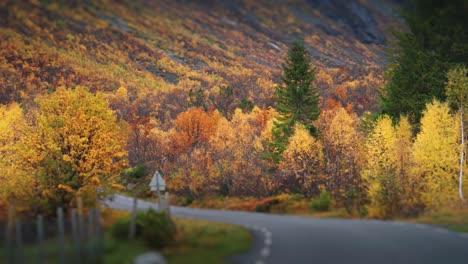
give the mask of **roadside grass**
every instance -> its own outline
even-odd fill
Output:
[[[179,264],[188,263],[196,264],[209,263],[226,263],[226,257],[248,251],[251,247],[252,239],[248,230],[239,226],[228,224],[224,224],[198,220],[179,218],[174,218],[178,231],[174,245],[163,249],[162,253],[167,259],[169,263]]]
[[[197,220],[173,217],[177,230],[176,239],[172,245],[162,249],[158,250],[167,260],[169,264],[176,263],[226,263],[226,257],[247,251],[251,247],[252,239],[248,230],[242,227],[234,225]],[[114,263],[118,264],[131,263],[133,258],[148,251],[154,251],[154,249],[148,248],[139,238],[132,242],[126,241],[120,241],[112,238],[109,231],[106,232],[105,247],[106,252],[105,259],[105,263]],[[108,230],[115,221],[121,217],[127,216],[130,212],[105,208],[102,213],[104,226]]]
[[[234,210],[277,214],[296,215],[321,218],[355,218],[360,216],[348,214],[345,208],[337,208],[333,206],[327,211],[323,212],[313,210],[309,206],[312,199],[306,198],[302,195],[296,194],[283,194],[265,198],[243,197],[234,197],[212,196],[197,199],[189,202],[185,199],[172,200],[173,204],[195,208],[220,209]]]
[[[360,217],[356,215],[352,215],[347,212],[345,208],[333,208],[333,207],[329,209],[331,210],[325,212],[313,211],[312,210],[302,216],[305,216],[319,218],[342,218],[347,219],[356,218],[360,218]]]
[[[34,244],[35,245],[28,244],[24,244],[21,251],[14,247],[13,246],[12,251],[8,252],[6,251],[9,250],[5,247],[0,250],[0,263],[7,263],[13,259],[17,262],[28,263],[36,263],[39,255],[38,245]],[[59,249],[59,245],[56,239],[45,240],[43,245],[44,251],[43,257],[46,262],[52,264],[59,263],[59,254],[58,256]],[[68,244],[64,244],[65,256],[72,256],[73,252],[73,248]]]
[[[105,246],[104,263],[109,264],[124,264],[133,263],[133,259],[137,256],[145,253],[152,250],[147,248],[142,240],[138,239],[133,241],[121,241],[113,239],[107,231],[105,239]]]
[[[178,218],[173,218],[177,228],[177,232],[175,241],[171,246],[161,249],[155,251],[162,253],[170,264],[175,263],[226,263],[226,257],[247,251],[251,247],[252,239],[248,230],[240,226],[197,220]],[[114,264],[124,264],[133,263],[133,259],[137,256],[144,253],[155,250],[146,246],[142,239],[137,239],[133,241],[123,241],[115,239],[111,236],[110,228],[117,219],[130,215],[128,211],[110,209],[102,207],[101,212],[102,217],[101,220],[105,230],[104,249],[104,254],[103,263]],[[44,242],[45,258],[45,263],[59,263],[59,258],[58,251],[59,247],[57,239],[50,239]],[[23,263],[36,263],[38,256],[38,248],[37,244],[27,244],[23,246],[22,255]],[[65,246],[65,254],[67,259],[73,258],[73,248],[68,238]],[[2,246],[0,253],[0,263],[6,263],[7,253]]]
[[[446,227],[450,230],[460,232],[468,232],[468,209],[453,209],[451,210],[448,209],[438,212],[427,213],[415,218],[409,219],[402,219],[403,221],[407,221],[417,223],[423,223],[437,225]]]
[[[112,238],[110,234],[106,233],[104,243],[104,252],[103,263],[110,264],[124,264],[133,263],[133,258],[150,250],[143,243],[143,241],[137,240],[130,243],[127,241],[118,241]],[[59,245],[57,239],[51,239],[44,242],[44,251],[45,253],[43,257],[45,263],[51,264],[60,263],[59,258]],[[24,245],[21,254],[22,263],[37,263],[39,254],[37,243],[30,245]],[[74,258],[73,246],[68,241],[64,246],[65,251],[64,254],[67,260],[68,259]],[[2,249],[0,252],[0,263],[8,263],[7,259],[9,258],[6,252]],[[81,256],[83,263],[88,263],[85,255]],[[18,259],[18,252],[17,250],[14,258],[20,263]]]

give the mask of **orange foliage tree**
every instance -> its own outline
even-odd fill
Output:
[[[326,110],[322,112],[317,122],[321,135],[320,137],[323,143],[326,162],[325,171],[328,176],[327,187],[336,200],[350,210],[361,203],[362,185],[360,174],[362,159],[362,150],[361,146],[362,138],[357,126],[357,118],[355,114],[349,114],[342,106],[331,110]]]
[[[174,122],[175,129],[172,132],[169,139],[170,147],[169,159],[173,166],[174,170],[170,179],[170,184],[174,190],[183,191],[193,196],[196,196],[203,192],[202,187],[212,188],[212,186],[205,185],[205,180],[209,180],[208,175],[204,172],[209,160],[205,154],[207,145],[210,138],[215,132],[217,127],[218,122],[221,116],[217,110],[209,113],[200,108],[193,108],[179,114]],[[191,161],[195,158],[195,162]]]

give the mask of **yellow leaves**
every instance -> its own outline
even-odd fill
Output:
[[[367,152],[367,165],[368,173],[365,173],[365,177],[375,177],[380,174],[391,169],[394,166],[396,157],[395,156],[395,151],[394,147],[396,142],[396,137],[394,128],[391,121],[390,117],[385,115],[378,120],[366,144]]]
[[[24,207],[32,199],[34,199],[33,187],[35,183],[32,178],[33,172],[26,165],[20,153],[21,149],[21,141],[23,137],[30,129],[24,119],[22,110],[17,103],[5,106],[0,104],[0,193],[0,201],[8,201],[13,202],[18,206]]]
[[[63,155],[62,158],[63,161],[67,162],[71,162],[72,160],[72,158],[68,155]]]
[[[47,203],[41,203],[46,207],[58,205],[66,206],[68,200],[74,197],[67,194],[74,192],[73,188],[91,198],[95,193],[95,186],[100,185],[118,174],[126,163],[125,136],[120,130],[113,112],[109,110],[108,105],[102,94],[93,95],[81,87],[76,87],[74,91],[59,87],[55,93],[37,100],[39,108],[34,117],[36,125],[30,128],[24,128],[22,133],[13,133],[22,136],[14,148],[14,155],[8,156],[16,158],[4,166],[8,166],[5,171],[11,171],[11,168],[21,168],[12,175],[12,180],[8,186],[10,190],[17,188],[28,191],[15,193],[18,200],[28,200],[31,206],[35,190],[47,197]],[[21,116],[21,108],[15,108],[16,115],[12,114],[8,117]],[[66,182],[74,182],[73,187]],[[38,208],[45,211],[51,208]],[[2,163],[4,159],[0,163],[0,168],[4,168]],[[4,120],[0,117],[0,126]],[[0,141],[0,153],[3,146]],[[10,136],[10,142],[15,141]],[[0,199],[3,194],[0,189]]]
[[[459,122],[457,118],[449,113],[450,110],[447,104],[435,101],[427,105],[421,120],[421,131],[417,136],[414,144],[413,153],[415,165],[413,173],[418,176],[424,187],[423,200],[425,205],[435,209],[444,206],[451,205],[457,198],[457,183],[456,178],[458,167],[459,136],[458,131]]]
[[[385,115],[378,119],[366,142],[367,158],[367,163],[363,172],[363,177],[366,181],[368,189],[368,195],[370,200],[369,211],[369,215],[377,217],[389,217],[402,208],[396,207],[401,205],[401,202],[407,194],[400,189],[409,186],[401,186],[407,183],[405,171],[410,163],[407,156],[404,155],[410,147],[409,137],[410,135],[409,124],[406,118],[402,118],[400,124],[395,128],[392,124],[392,120]]]
[[[363,173],[368,185],[368,193],[371,203],[369,207],[369,214],[376,216],[385,217],[404,212],[411,213],[424,207],[434,210],[444,207],[455,205],[457,200],[457,178],[459,141],[458,126],[458,118],[450,114],[450,110],[447,104],[435,101],[427,105],[422,117],[420,130],[413,144],[411,140],[411,128],[407,118],[402,117],[397,125],[393,126],[391,120],[388,116],[384,116],[378,120],[366,143],[367,153],[367,163]]]
[[[314,169],[316,168],[309,168],[309,166],[319,166],[323,156],[322,151],[322,147],[321,143],[311,136],[309,132],[302,126],[298,124],[294,129],[294,133],[289,140],[288,146],[283,153],[283,158],[280,166],[283,170],[294,169],[303,170]]]
[[[182,191],[189,191],[191,195],[211,193],[220,190],[224,193],[232,195],[251,193],[257,191],[265,161],[261,159],[261,153],[257,147],[262,146],[262,141],[259,136],[266,123],[271,116],[272,111],[256,107],[249,113],[245,113],[240,109],[235,110],[230,121],[215,111],[208,117],[215,120],[216,125],[213,132],[208,133],[203,139],[192,145],[177,155],[177,162],[171,166],[178,168],[171,175],[169,183],[170,187]],[[182,144],[182,141],[173,140],[185,134],[197,135],[197,133],[187,133],[191,131],[200,131],[199,135],[203,133],[201,126],[204,122],[194,122],[184,116],[182,126],[177,127],[178,131],[171,136],[171,142]],[[195,113],[204,113],[203,110],[191,109]],[[197,116],[201,120],[204,114]],[[197,129],[187,129],[191,127]]]
[[[5,144],[12,143],[19,138],[26,126],[26,123],[23,118],[23,112],[18,104],[15,103],[7,106],[0,105],[0,143],[1,145]]]
[[[60,184],[56,187],[60,190],[63,190],[69,193],[73,193],[74,192],[72,188],[69,186],[64,184]]]
[[[128,102],[128,93],[127,89],[123,86],[120,86],[116,91],[115,96],[119,99],[125,102]]]
[[[46,189],[42,191],[42,194],[44,197],[51,198],[53,197],[52,192],[50,189]]]
[[[117,190],[125,190],[125,186],[124,186],[120,184],[115,183],[111,183],[110,186],[111,187]]]
[[[334,108],[322,111],[317,121],[317,125],[321,135],[321,139],[324,146],[324,153],[327,164],[326,171],[330,183],[328,189],[339,203],[344,201],[345,197],[344,191],[353,188],[357,190],[360,179],[359,174],[362,162],[361,134],[357,131],[357,122],[355,114],[349,114],[347,110],[340,106]]]
[[[261,133],[261,139],[265,141],[271,142],[273,139],[273,135],[272,131],[274,126],[274,123],[278,121],[277,120],[276,118],[270,118],[272,119],[268,120],[265,127]]]
[[[321,172],[323,164],[323,153],[322,151],[323,147],[320,142],[310,135],[309,131],[299,124],[296,124],[294,128],[294,134],[289,139],[288,145],[282,155],[282,159],[279,165],[279,169],[285,173],[285,175],[293,175],[295,178],[298,184],[306,194],[311,195],[311,192],[315,190],[321,181]]]
[[[356,144],[357,137],[356,128],[356,123],[354,119],[350,116],[344,108],[340,107],[336,109],[324,111],[322,115],[325,119],[320,120],[325,123],[322,126],[324,133],[324,137],[332,145],[336,147],[347,146],[349,151],[352,151],[353,146],[350,146]],[[328,115],[329,120],[325,120]]]
[[[90,183],[93,185],[100,185],[100,183],[101,183],[99,178],[96,176],[94,176],[90,178]]]

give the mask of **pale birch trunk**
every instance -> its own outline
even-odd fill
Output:
[[[459,181],[459,196],[462,201],[464,201],[462,185],[463,185],[463,176],[464,156],[465,145],[464,140],[464,128],[463,111],[463,107],[461,104],[460,109],[460,117],[461,137],[461,141],[460,160]]]

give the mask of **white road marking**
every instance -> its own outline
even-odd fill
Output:
[[[267,230],[264,234],[266,238],[270,238],[271,240],[272,234],[271,232]]]
[[[464,238],[468,239],[468,233],[459,233],[459,235],[463,238]]]
[[[256,264],[264,264],[264,262],[260,260],[256,261]]]
[[[268,257],[270,253],[270,252],[269,248],[266,247],[262,249],[261,252],[261,256],[264,257]]]
[[[265,244],[265,245],[269,246],[273,243],[272,242],[271,238],[266,238],[264,242]]]

